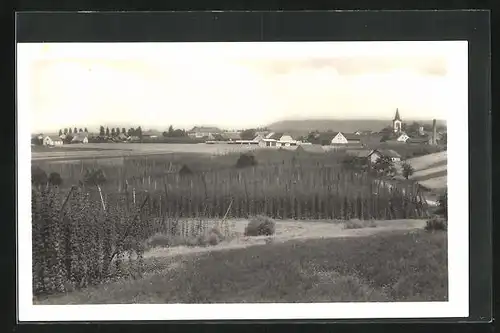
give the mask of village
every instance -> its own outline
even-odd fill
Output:
[[[99,133],[90,133],[87,128],[61,129],[58,134],[37,134],[32,137],[32,146],[60,147],[72,144],[105,143],[172,143],[185,144],[192,143],[213,145],[217,144],[244,145],[253,148],[277,148],[318,153],[341,149],[358,158],[368,158],[374,162],[379,156],[386,156],[395,163],[408,158],[446,150],[447,138],[446,128],[441,126],[439,131],[434,118],[431,128],[416,122],[409,124],[404,123],[397,108],[391,124],[377,132],[375,131],[359,130],[353,133],[348,133],[330,130],[326,132],[312,131],[304,135],[295,135],[285,132],[275,132],[265,128],[243,130],[239,131],[225,130],[215,127],[196,126],[188,131],[170,128],[164,132],[149,130],[144,131],[139,127],[135,129],[115,128],[109,129],[101,126]]]

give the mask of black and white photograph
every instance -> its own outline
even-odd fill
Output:
[[[141,320],[440,317],[467,317],[469,309],[468,160],[468,41],[373,41],[369,42],[79,43],[18,43],[17,64],[19,187],[19,291],[20,315],[28,320]]]

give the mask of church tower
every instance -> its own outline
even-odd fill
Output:
[[[396,109],[395,118],[394,116],[393,123],[393,131],[396,133],[401,133],[402,129],[402,121],[400,116],[399,111],[400,110]]]

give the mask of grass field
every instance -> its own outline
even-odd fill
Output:
[[[144,259],[145,275],[138,279],[126,279],[64,294],[34,299],[34,304],[72,304],[169,303],[303,302],[424,301],[444,301],[448,300],[447,265],[447,241],[445,232],[425,232],[421,230],[382,232],[371,236],[318,239],[299,239],[241,248],[188,253],[171,256],[151,256]]]

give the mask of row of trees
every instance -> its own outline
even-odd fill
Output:
[[[362,158],[354,156],[347,156],[343,162],[343,166],[351,170],[365,172],[369,172],[375,174],[379,176],[394,176],[397,172],[396,168],[393,161],[389,157],[383,156],[377,159],[375,163],[371,164],[367,158]],[[414,169],[409,163],[405,162],[401,164],[402,170],[402,174],[405,179],[409,179],[414,172]]]
[[[174,129],[172,125],[170,127],[169,125],[168,131],[165,131],[162,133],[163,137],[185,137],[187,136],[187,132],[185,130],[181,129]]]
[[[59,136],[63,135],[74,134],[83,132],[88,133],[88,129],[86,127],[83,129],[81,128],[77,129],[77,127],[72,128],[70,127],[68,128],[60,129],[59,132]]]
[[[104,136],[111,137],[117,136],[121,134],[124,134],[128,136],[136,136],[140,138],[142,137],[142,129],[140,126],[134,129],[135,128],[129,128],[128,131],[125,127],[119,128],[120,127],[112,128],[111,129],[108,127],[101,126],[100,125],[99,136],[104,137]]]

